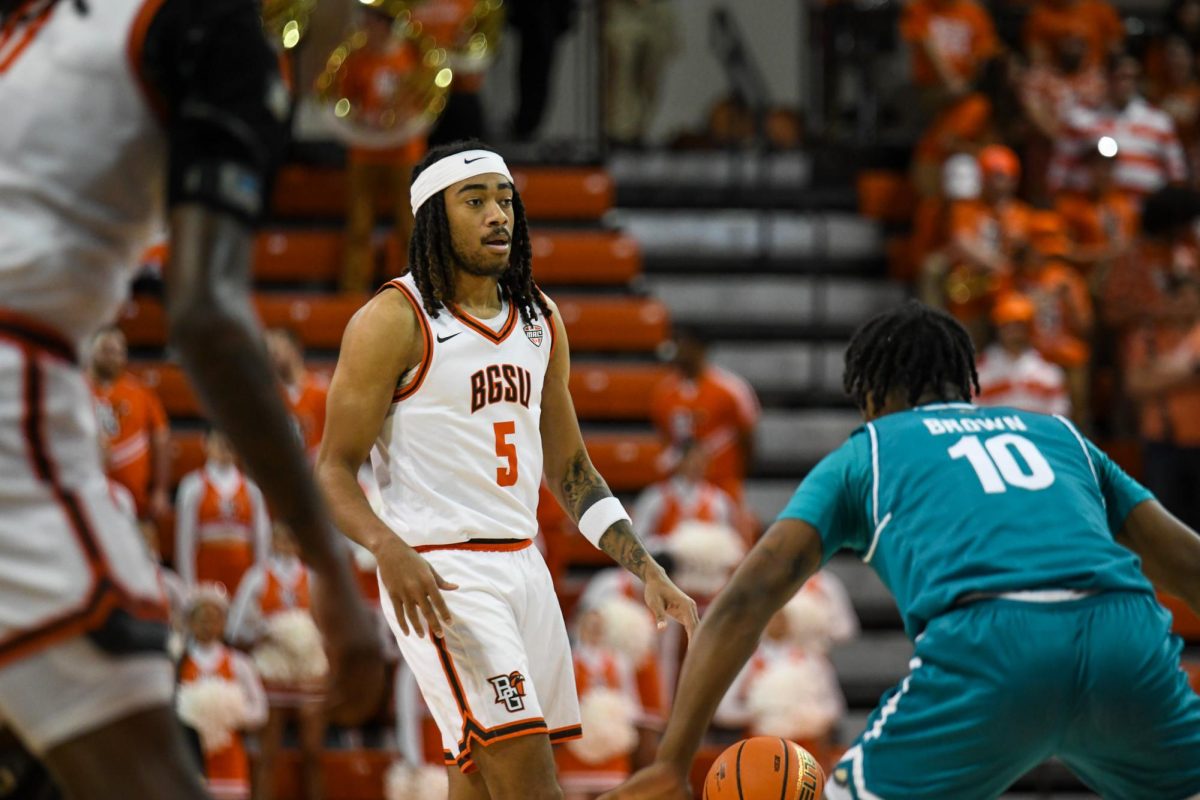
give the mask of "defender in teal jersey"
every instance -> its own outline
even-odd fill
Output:
[[[1104,798],[1162,800],[1200,799],[1200,698],[1190,690],[1179,664],[1181,642],[1169,633],[1169,617],[1156,602],[1151,581],[1200,612],[1200,537],[1177,520],[1063,418],[970,404],[977,383],[970,341],[962,327],[942,313],[911,303],[873,319],[857,332],[846,355],[845,385],[867,422],[814,469],[714,603],[693,640],[657,762],[607,798],[685,798],[687,770],[720,697],[751,653],[768,619],[814,571],[840,550],[851,552],[873,567],[894,595],[915,649],[910,674],[885,697],[825,787],[828,800],[971,800],[997,797],[1031,767],[1055,755]]]

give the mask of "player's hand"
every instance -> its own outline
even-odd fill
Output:
[[[690,800],[692,794],[686,775],[670,765],[660,762],[639,771],[623,784],[617,788],[600,796],[597,800]]]
[[[398,538],[392,538],[380,545],[375,553],[382,581],[392,601],[399,627],[406,637],[411,631],[419,637],[424,637],[425,626],[428,626],[433,636],[443,637],[443,625],[452,624],[452,616],[440,592],[455,590],[457,586],[442,579],[428,562],[413,549]]]
[[[314,618],[323,635],[329,666],[325,704],[331,720],[337,725],[356,726],[378,710],[383,697],[385,681],[385,671],[380,633],[376,620],[363,602],[353,581],[345,579],[319,577],[315,582],[312,602]]]
[[[698,623],[698,613],[695,601],[675,585],[664,572],[660,569],[646,576],[645,591],[645,601],[647,606],[655,616],[659,630],[665,629],[668,617],[676,620],[685,628],[689,641]]]

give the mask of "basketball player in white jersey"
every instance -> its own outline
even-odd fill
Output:
[[[173,258],[166,273],[170,337],[215,424],[229,434],[278,514],[295,529],[315,570],[324,578],[326,625],[342,711],[355,716],[371,703],[381,668],[377,636],[356,591],[342,545],[330,528],[281,402],[249,300],[247,278],[253,224],[261,212],[268,174],[284,148],[286,95],[252,0],[0,0],[0,716],[50,769],[69,800],[188,799],[205,797],[172,709],[174,671],[164,651],[166,613],[156,571],[133,524],[114,507],[101,469],[94,413],[78,360],[80,346],[95,330],[113,320],[127,291],[127,270],[169,209]]]
[[[411,273],[386,285],[349,323],[330,390],[326,431],[318,461],[318,477],[329,499],[339,528],[374,553],[379,564],[384,611],[441,731],[452,800],[542,800],[561,797],[550,744],[580,736],[580,720],[567,635],[548,570],[533,543],[538,493],[542,477],[586,537],[644,582],[646,602],[664,626],[669,615],[691,630],[696,622],[695,605],[645,552],[625,513],[589,460],[568,390],[569,350],[561,315],[532,282],[529,231],[510,172],[500,155],[473,142],[434,148],[414,173],[411,200],[416,222],[409,254]],[[383,501],[375,515],[356,479],[357,467],[370,455]]]

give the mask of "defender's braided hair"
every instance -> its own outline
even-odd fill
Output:
[[[865,409],[869,397],[879,409],[893,391],[902,390],[909,404],[914,406],[924,395],[931,394],[943,400],[970,401],[979,388],[974,358],[974,347],[966,330],[950,316],[913,300],[873,318],[856,330],[845,355],[844,389],[860,409]]]
[[[409,248],[409,266],[420,292],[423,305],[431,317],[437,317],[440,309],[452,300],[455,288],[454,255],[443,193],[438,193],[421,206],[417,213]],[[508,267],[498,280],[503,296],[518,309],[524,323],[529,324],[536,312],[548,320],[551,314],[544,297],[532,279],[532,247],[524,207],[514,187],[512,207],[514,219]],[[444,157],[469,150],[495,150],[477,141],[471,140],[457,142],[433,148],[413,171],[414,180],[423,170]]]

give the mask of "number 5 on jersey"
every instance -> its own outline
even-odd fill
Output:
[[[518,467],[516,446],[507,438],[515,434],[515,421],[510,421],[494,422],[495,450],[497,457],[505,461],[505,465],[497,468],[496,477],[499,486],[506,487],[516,485],[518,478]]]

